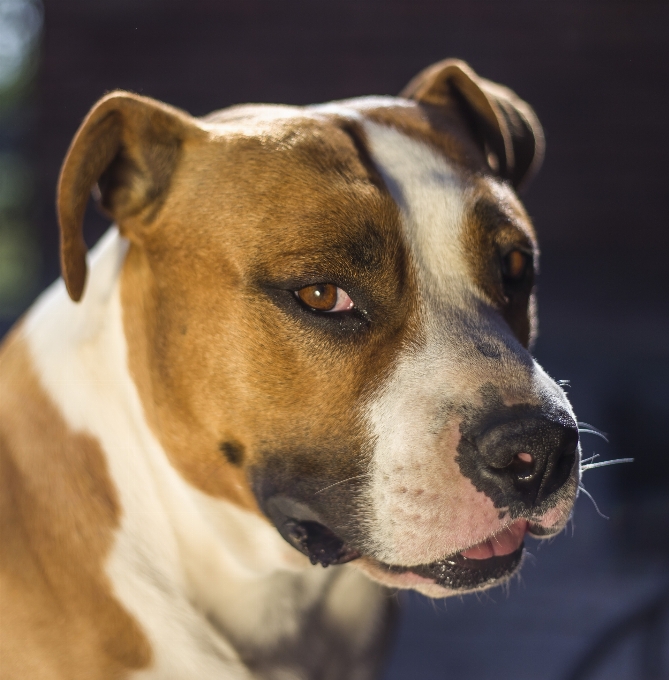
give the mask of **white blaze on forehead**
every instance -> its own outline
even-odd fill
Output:
[[[468,276],[461,246],[461,237],[467,203],[467,189],[460,174],[437,150],[393,128],[365,121],[364,126],[370,153],[391,194],[400,208],[403,228],[417,264],[431,289],[447,280],[459,279],[464,284]]]
[[[480,389],[486,382],[499,387],[507,400],[534,403],[543,383],[553,383],[533,364],[508,327],[494,312],[476,304],[477,293],[469,272],[462,243],[467,213],[473,205],[474,191],[464,176],[435,149],[390,127],[364,122],[369,152],[399,208],[403,233],[415,264],[419,290],[421,325],[420,338],[399,355],[395,368],[367,404],[365,415],[375,444],[370,467],[370,554],[385,562],[410,566],[435,561],[478,543],[503,529],[511,521],[463,475],[456,458],[460,435],[460,415],[448,406],[481,405]],[[479,350],[481,342],[497,351],[492,357]]]
[[[502,525],[491,501],[462,476],[454,459],[459,436],[458,423],[450,422],[439,412],[444,403],[475,397],[466,381],[472,377],[457,359],[457,338],[445,330],[442,314],[433,308],[428,300],[463,298],[455,292],[471,288],[461,240],[468,203],[467,186],[458,172],[437,150],[394,129],[365,121],[364,125],[370,154],[400,210],[403,232],[417,270],[422,306],[423,334],[421,346],[415,347],[401,357],[394,372],[368,405],[366,416],[375,440],[375,451],[371,465],[372,524],[372,552],[378,558],[389,563],[418,564],[438,559],[476,543]]]

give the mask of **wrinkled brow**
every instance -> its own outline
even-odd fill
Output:
[[[374,162],[367,146],[364,133],[362,129],[355,121],[345,120],[340,123],[340,129],[349,136],[357,152],[360,161],[367,173],[369,181],[376,186],[383,192],[388,193],[386,185]]]
[[[496,202],[488,198],[480,198],[475,203],[472,211],[474,216],[482,227],[488,231],[492,231],[498,228],[502,225],[511,225],[524,232],[522,223],[518,220],[518,217],[509,210],[505,210],[503,206]]]

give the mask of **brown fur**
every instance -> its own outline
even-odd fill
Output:
[[[105,459],[97,441],[85,433],[72,432],[41,387],[20,334],[16,333],[5,343],[0,360],[0,546],[0,679],[90,680],[123,677],[123,672],[148,666],[152,655],[147,641],[131,616],[114,599],[102,565],[112,545],[114,529],[118,527],[120,510],[115,489],[109,479]]]
[[[518,199],[509,191],[502,202],[498,196],[492,196],[489,187],[484,185],[480,188],[475,207],[464,230],[463,247],[472,276],[487,301],[499,310],[516,336],[525,347],[531,346],[536,336],[536,320],[534,298],[534,274],[539,254],[533,226]],[[509,288],[504,286],[500,260],[497,254],[508,252],[517,249],[528,254],[532,263],[524,280]]]
[[[532,108],[508,88],[480,77],[463,60],[447,59],[430,66],[413,78],[400,95],[437,108],[459,108],[470,125],[470,133],[479,143],[489,166],[496,174],[510,181],[517,188],[526,185],[538,171],[543,161],[544,145],[543,130]]]
[[[266,455],[292,446],[295,450],[326,449],[335,444],[342,454],[323,475],[351,477],[362,472],[361,445],[348,414],[374,376],[380,376],[410,327],[412,287],[404,272],[402,250],[396,239],[396,206],[368,179],[350,138],[334,125],[300,119],[268,126],[263,136],[217,139],[187,147],[160,216],[139,247],[132,247],[123,274],[123,303],[131,366],[149,419],[177,468],[195,485],[213,495],[224,496],[248,508],[256,508],[245,473]],[[372,288],[376,294],[375,322],[363,338],[323,338],[277,308],[265,287],[289,287],[288,282],[324,273],[343,285]],[[234,440],[244,452],[242,466],[231,465],[220,452],[221,442]],[[257,187],[262,187],[263,202],[257,202]],[[346,350],[354,342],[355,353]]]

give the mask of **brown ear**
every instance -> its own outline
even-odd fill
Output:
[[[61,239],[61,268],[68,292],[73,301],[79,301],[83,293],[86,277],[86,245],[82,235],[84,213],[91,191],[98,185],[100,206],[123,228],[123,220],[139,215],[143,223],[149,223],[154,218],[164,199],[185,138],[197,128],[192,118],[183,112],[151,99],[118,90],[106,96],[92,108],[75,135],[61,169],[57,195],[57,209]]]
[[[510,181],[516,189],[526,184],[539,169],[543,160],[545,144],[543,130],[532,108],[509,89],[480,77],[464,61],[449,59],[430,66],[413,78],[399,95],[422,103],[438,106],[459,106],[481,146],[489,166],[499,176]]]

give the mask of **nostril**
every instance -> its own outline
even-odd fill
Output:
[[[578,433],[573,427],[571,431],[565,427],[565,434],[561,446],[557,447],[556,452],[550,464],[548,472],[548,478],[542,491],[543,495],[547,496],[555,492],[564,484],[571,474],[574,468],[578,451]]]
[[[511,462],[506,469],[513,477],[516,480],[520,482],[529,482],[533,480],[537,472],[537,468],[535,458],[532,454],[525,452],[520,452],[514,456]]]
[[[475,483],[476,488],[486,493],[498,507],[513,507],[536,508],[567,484],[574,470],[578,451],[578,430],[570,414],[557,410],[544,410],[540,408],[518,405],[489,413],[484,421],[474,429],[461,426],[462,437],[458,449],[458,463],[464,475],[470,477]]]

